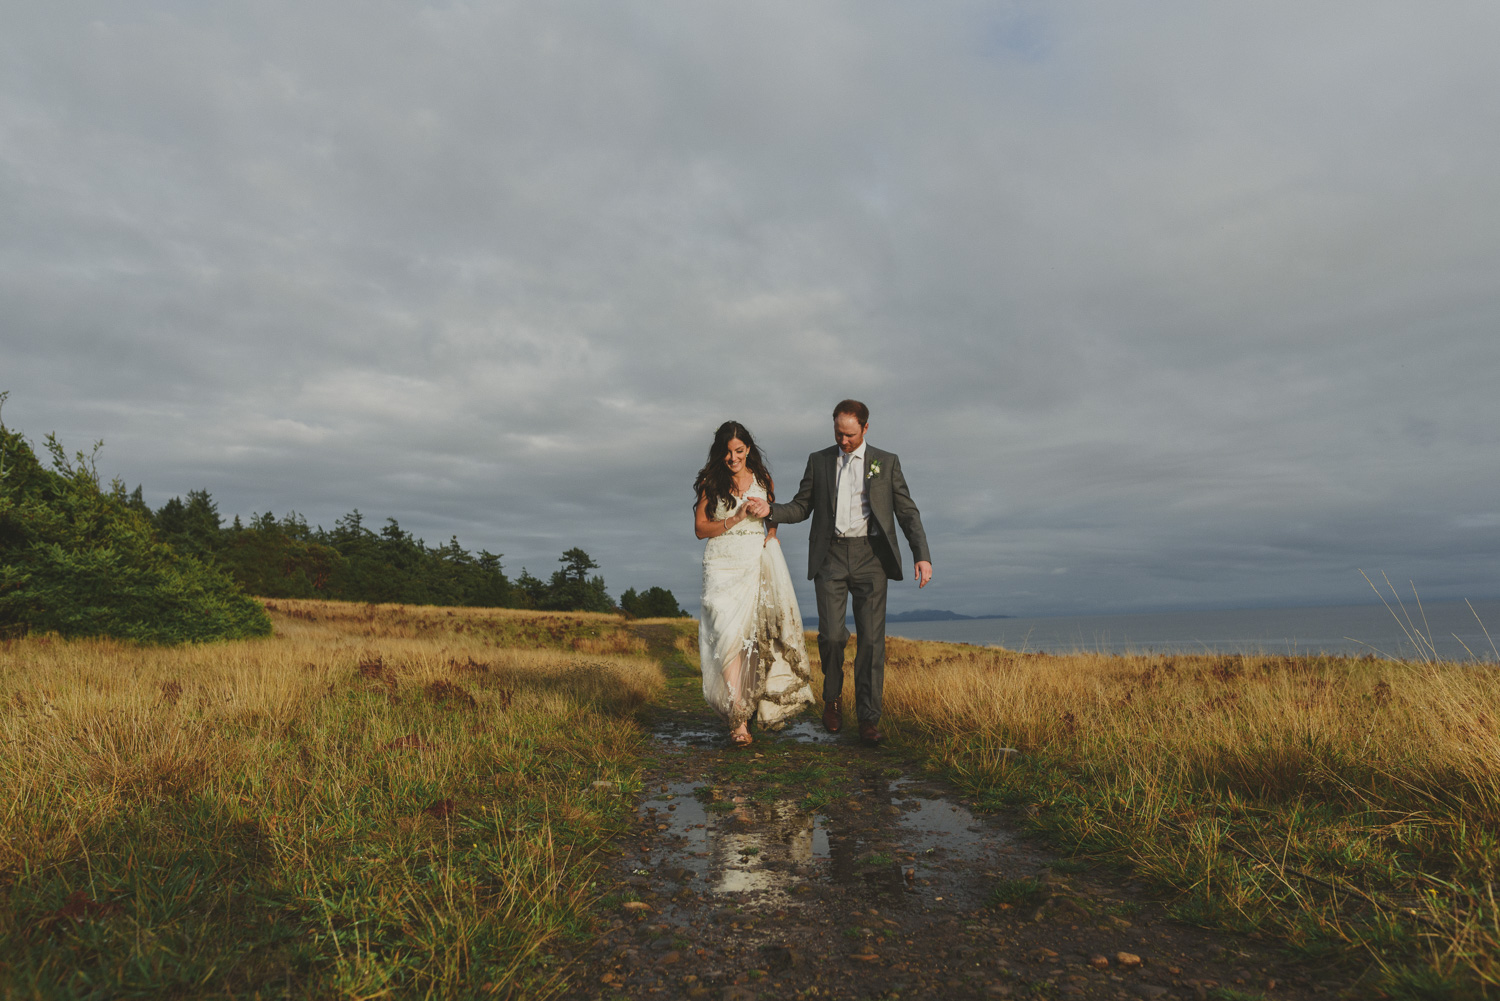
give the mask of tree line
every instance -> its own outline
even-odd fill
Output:
[[[271,512],[253,516],[247,525],[237,515],[226,525],[208,490],[190,491],[185,499],[175,496],[153,512],[144,501],[140,486],[121,501],[151,519],[159,536],[178,551],[221,567],[249,593],[272,598],[325,598],[350,601],[603,612],[623,611],[637,617],[684,615],[671,591],[656,586],[641,594],[627,589],[618,606],[610,597],[597,563],[582,548],[569,548],[558,559],[560,565],[545,581],[525,570],[512,582],[503,571],[502,554],[464,549],[455,535],[442,546],[430,546],[389,518],[376,531],[357,508],[337,520],[332,529],[314,528],[295,511],[278,518]]]
[[[24,437],[0,423],[0,632],[28,629],[53,630],[67,635],[110,634],[157,642],[265,634],[270,628],[263,609],[245,595],[273,598],[319,598],[350,601],[625,613],[637,617],[684,616],[672,592],[660,587],[622,592],[618,605],[611,599],[597,563],[580,547],[566,550],[546,580],[524,569],[514,581],[506,576],[499,553],[467,551],[454,536],[445,545],[431,546],[402,528],[394,517],[373,529],[357,508],[336,521],[331,529],[313,527],[294,511],[277,518],[271,512],[225,522],[208,490],[194,490],[153,510],[144,500],[142,486],[129,493],[122,482],[101,485],[92,455],[79,453],[71,460],[52,435],[46,439],[52,468],[48,470]]]

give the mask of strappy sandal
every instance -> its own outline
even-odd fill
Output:
[[[734,747],[741,748],[750,746],[753,742],[753,737],[748,731],[742,732],[734,731],[730,733],[729,738],[730,742]]]

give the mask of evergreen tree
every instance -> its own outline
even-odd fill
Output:
[[[465,604],[477,607],[512,607],[516,600],[514,589],[504,575],[501,563],[501,554],[493,554],[481,548],[479,557],[475,560],[472,589],[467,593]]]
[[[535,609],[549,608],[549,585],[533,575],[523,566],[522,572],[515,584],[515,589],[521,599],[520,607]]]
[[[173,497],[152,515],[152,521],[159,536],[164,540],[180,540],[186,538],[186,507],[180,497]]]
[[[249,528],[242,527],[237,516],[232,526],[225,531],[219,555],[222,563],[240,586],[250,593],[269,598],[301,598],[326,597],[329,581],[343,559],[334,548],[288,532],[289,523],[295,531],[296,519],[290,516],[279,521],[269,511],[261,515],[253,515]]]
[[[337,520],[332,534],[334,544],[354,542],[362,539],[369,535],[368,531],[363,528],[363,517],[360,511],[356,508],[348,514]]]
[[[553,574],[544,603],[540,607],[552,610],[569,611],[609,612],[614,610],[613,602],[609,599],[602,576],[587,577],[588,571],[599,567],[584,550],[575,547],[564,552],[558,561],[565,565]]]
[[[638,595],[634,588],[629,589],[620,596],[620,608],[630,615],[637,618],[676,617],[687,617],[687,613],[680,608],[676,598],[670,590],[655,586]]]
[[[223,572],[158,540],[146,515],[132,506],[119,482],[101,491],[94,454],[78,453],[73,463],[53,435],[46,438],[53,468],[45,469],[26,440],[0,423],[0,632],[54,631],[66,636],[105,635],[148,642],[171,643],[269,634],[270,621],[261,605],[243,594]]]
[[[288,511],[277,523],[278,530],[290,538],[305,541],[311,541],[314,536],[305,517],[294,511]]]
[[[598,569],[598,565],[583,549],[575,547],[565,551],[558,561],[564,564],[562,572],[564,580],[576,583],[584,583],[587,579],[589,570]]]

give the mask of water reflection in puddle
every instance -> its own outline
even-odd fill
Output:
[[[912,778],[890,780],[866,775],[864,792],[828,810],[806,811],[798,800],[709,799],[702,782],[680,782],[663,787],[639,809],[649,828],[658,826],[653,845],[642,853],[642,862],[658,884],[664,878],[696,893],[730,898],[736,903],[757,907],[784,907],[798,894],[818,888],[858,887],[928,900],[971,898],[979,891],[964,875],[988,864],[994,851],[1011,840],[1005,832],[976,818],[966,807],[935,794]],[[670,892],[670,886],[657,885],[658,892]]]
[[[727,740],[725,732],[721,730],[713,730],[689,728],[683,728],[663,731],[659,731],[657,735],[659,739],[666,743],[679,746],[710,746],[718,744],[726,744]]]
[[[787,726],[780,732],[782,736],[787,737],[802,743],[824,744],[839,741],[839,737],[824,730],[819,722],[809,719],[802,719]]]
[[[1008,842],[1012,839],[1004,832],[986,826],[964,806],[946,799],[926,797],[915,793],[903,795],[903,790],[915,784],[917,780],[902,778],[890,782],[891,797],[903,810],[897,824],[909,832],[908,843],[917,849],[942,848],[958,851]]]
[[[666,828],[658,834],[670,840],[670,845],[658,844],[655,871],[675,877],[679,883],[719,894],[755,894],[781,896],[792,885],[811,874],[811,869],[829,858],[828,832],[818,815],[802,810],[796,802],[784,799],[767,802],[720,800],[713,811],[697,797],[699,783],[675,783],[639,808],[642,816]]]
[[[678,725],[673,721],[668,721],[657,729],[655,736],[664,743],[681,747],[728,746],[727,731],[723,729],[710,729],[691,724]],[[823,744],[834,743],[842,738],[824,731],[820,724],[811,719],[801,719],[786,726],[779,731],[769,732],[757,731],[756,736],[762,739],[773,739],[784,738],[807,744]]]

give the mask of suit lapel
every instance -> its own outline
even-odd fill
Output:
[[[871,514],[878,519],[887,507],[886,502],[890,496],[886,489],[887,454],[870,446],[866,453],[866,469],[867,479],[865,487],[871,508]],[[879,463],[880,471],[873,476],[869,476],[872,463]]]
[[[839,451],[836,446],[831,449],[825,449],[824,455],[827,490],[826,512],[830,519],[830,528],[836,518],[836,507],[837,503]]]

